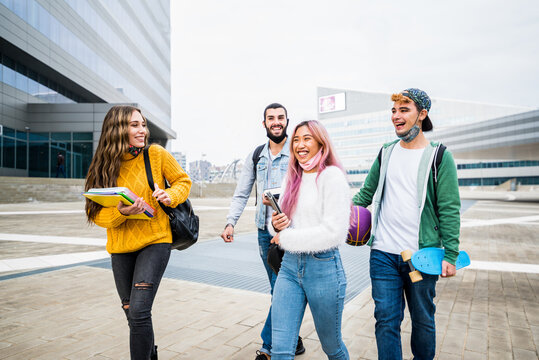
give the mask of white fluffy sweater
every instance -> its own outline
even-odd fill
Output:
[[[351,202],[349,186],[344,174],[338,167],[330,166],[323,171],[316,180],[317,173],[303,173],[296,210],[292,216],[291,226],[280,232],[280,247],[287,251],[297,253],[315,253],[325,251],[337,247],[346,241],[350,219],[350,210]],[[283,187],[282,194],[287,190]]]

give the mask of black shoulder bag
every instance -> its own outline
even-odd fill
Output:
[[[163,210],[169,217],[172,234],[172,242],[171,249],[182,250],[186,249],[197,242],[199,230],[199,217],[194,214],[190,201],[188,199],[174,208],[165,206],[160,201],[159,204]],[[145,167],[148,183],[153,192],[155,191],[149,156],[149,147],[146,147],[143,152]],[[170,187],[167,180],[165,178],[165,188]]]

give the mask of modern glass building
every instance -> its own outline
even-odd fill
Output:
[[[60,153],[64,158],[66,177],[84,178],[98,140],[104,115],[113,104],[130,104],[140,107],[148,120],[152,141],[166,145],[167,140],[177,136],[171,128],[170,63],[170,0],[94,0],[0,0],[0,175],[53,177],[57,175],[57,160]]]
[[[539,158],[539,129],[534,125],[537,121],[537,111],[524,107],[508,106],[432,98],[432,106],[429,114],[434,126],[434,131],[425,134],[429,139],[442,141],[453,153],[459,167],[459,180],[463,186],[474,185],[479,181],[484,186],[486,181],[491,185],[497,185],[518,173],[514,167],[515,161],[528,169],[522,173],[523,178],[521,183],[531,184],[539,174],[536,162]],[[385,143],[396,139],[391,119],[391,94],[326,88],[318,88],[319,119],[328,130],[341,160],[347,171],[352,186],[360,187],[381,147]],[[476,173],[470,175],[471,164],[479,164],[483,166],[492,163],[497,167],[499,162],[506,171],[487,173],[482,183]],[[481,146],[477,141],[485,141],[485,136],[491,139]]]

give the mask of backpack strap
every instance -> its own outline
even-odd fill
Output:
[[[253,161],[253,168],[255,175],[255,179],[256,177],[256,167],[260,159],[260,155],[265,145],[266,144],[263,144],[256,147],[253,153],[252,159]]]
[[[446,148],[447,147],[440,143],[436,148],[435,151],[435,159],[432,164],[431,169],[433,175],[434,197],[434,202],[433,200],[435,214],[439,217],[437,202],[437,184],[438,170],[441,163],[442,162],[443,154]]]
[[[379,166],[381,166],[382,156],[383,147],[382,147],[379,152],[377,156],[379,162]]]
[[[257,174],[256,167],[260,159],[260,155],[265,145],[266,144],[261,144],[255,148],[252,158],[253,164],[253,171],[255,175],[255,207],[257,204],[258,199],[257,196],[257,185],[256,176]]]
[[[438,169],[442,161],[443,156],[445,149],[446,151],[446,146],[440,143],[436,148],[435,151],[435,161],[433,161],[432,165],[432,169],[434,181],[435,186],[437,182],[438,170]]]

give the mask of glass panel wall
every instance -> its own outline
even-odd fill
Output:
[[[29,133],[12,129],[4,126],[0,139],[0,167],[28,170],[29,177],[54,177],[77,178],[85,178],[93,155],[92,149],[93,145],[92,140],[94,135],[90,132],[78,132],[50,133],[46,132],[36,133]]]
[[[19,90],[49,103],[65,103],[84,102],[83,99],[67,89],[46,77],[41,75],[17,62],[5,54],[0,53],[0,66],[2,75],[1,82],[5,83]]]

